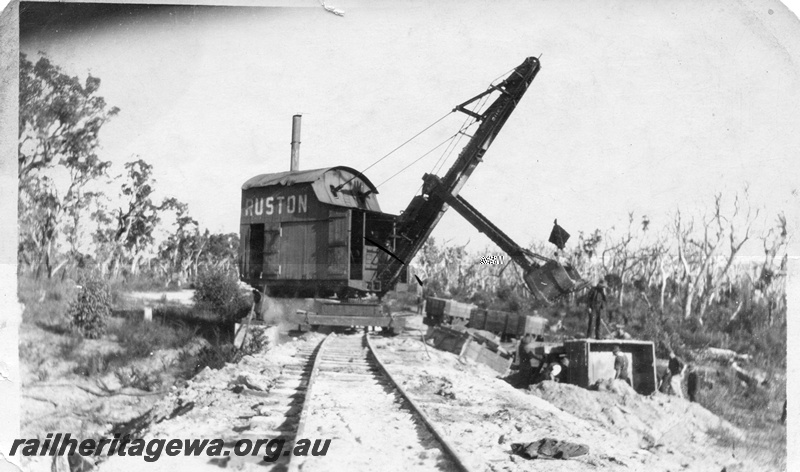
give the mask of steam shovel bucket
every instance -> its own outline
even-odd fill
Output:
[[[552,304],[554,300],[561,296],[579,289],[585,285],[585,283],[575,269],[570,266],[566,267],[555,261],[549,261],[537,268],[532,269],[524,275],[524,279],[527,285],[536,298],[548,304]]]

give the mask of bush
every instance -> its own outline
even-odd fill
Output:
[[[252,333],[247,339],[243,346],[238,350],[233,343],[225,342],[221,342],[218,337],[217,341],[209,344],[198,352],[195,363],[195,373],[201,370],[207,366],[215,370],[223,368],[226,363],[238,363],[245,356],[257,354],[264,351],[267,346],[267,340],[263,337]]]
[[[19,276],[18,281],[18,297],[20,302],[24,304],[23,322],[33,324],[38,323],[54,327],[62,327],[64,320],[64,314],[68,310],[70,301],[75,297],[78,291],[75,287],[75,283],[71,280],[65,281],[58,279],[42,279],[38,280],[27,276]]]
[[[177,322],[172,325],[128,319],[110,331],[112,334],[116,334],[118,341],[125,350],[126,354],[133,358],[145,357],[160,349],[179,348],[189,343],[195,336],[196,330]]]
[[[95,339],[100,337],[105,331],[108,319],[111,312],[111,298],[107,284],[97,276],[92,275],[85,278],[76,299],[70,305],[67,313],[71,326],[76,329],[86,338]]]
[[[163,384],[163,375],[159,372],[154,372],[135,367],[128,367],[115,370],[114,374],[122,387],[131,387],[150,392],[154,391]]]
[[[72,371],[75,373],[87,377],[102,376],[109,372],[114,364],[120,364],[124,356],[120,353],[115,351],[106,353],[95,352],[82,356],[77,360],[77,364]]]
[[[211,268],[204,271],[196,278],[194,300],[201,308],[206,307],[218,315],[221,321],[226,322],[235,321],[245,316],[251,307],[250,296],[239,287],[238,277],[228,271],[218,268]]]

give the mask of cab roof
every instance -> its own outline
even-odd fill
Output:
[[[242,186],[242,190],[274,186],[289,186],[310,183],[319,201],[323,203],[334,205],[380,212],[376,197],[377,189],[369,179],[357,170],[346,166],[336,166],[325,168],[297,171],[290,171],[257,175],[247,180]]]

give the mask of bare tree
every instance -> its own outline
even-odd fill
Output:
[[[618,303],[620,307],[623,304],[625,291],[625,283],[629,280],[631,271],[638,262],[636,257],[636,251],[633,244],[636,235],[633,229],[634,221],[634,212],[628,212],[628,224],[625,233],[616,239],[608,235],[606,236],[607,246],[602,252],[601,260],[605,273],[612,275],[611,280],[613,283],[608,284],[617,289]]]
[[[768,314],[768,325],[773,326],[775,318],[774,313],[778,311],[785,311],[785,292],[784,285],[779,282],[785,280],[788,258],[786,251],[789,241],[787,226],[787,220],[785,214],[781,213],[775,226],[771,227],[765,235],[761,237],[765,258],[760,269],[759,279],[754,286],[763,293],[767,302]]]
[[[716,194],[713,212],[702,216],[699,229],[695,233],[694,218],[687,221],[679,210],[673,220],[673,234],[676,239],[678,258],[683,269],[683,278],[681,282],[684,290],[683,309],[684,319],[692,318],[695,307],[699,308],[695,317],[701,325],[707,309],[717,296],[720,284],[729,271],[743,245],[750,238],[752,226],[758,214],[758,210],[753,211],[749,204],[745,187],[743,200],[738,194],[734,197],[732,213],[728,217],[724,213],[721,194]]]

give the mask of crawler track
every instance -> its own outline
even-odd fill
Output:
[[[415,470],[468,471],[463,461],[438,430],[393,380],[376,356],[366,335],[334,335],[329,336],[321,345],[309,377],[307,394],[297,431],[297,438],[320,439],[331,439],[331,444],[325,457],[294,457],[289,465],[290,470],[317,471],[340,470],[396,470],[400,471]]]

